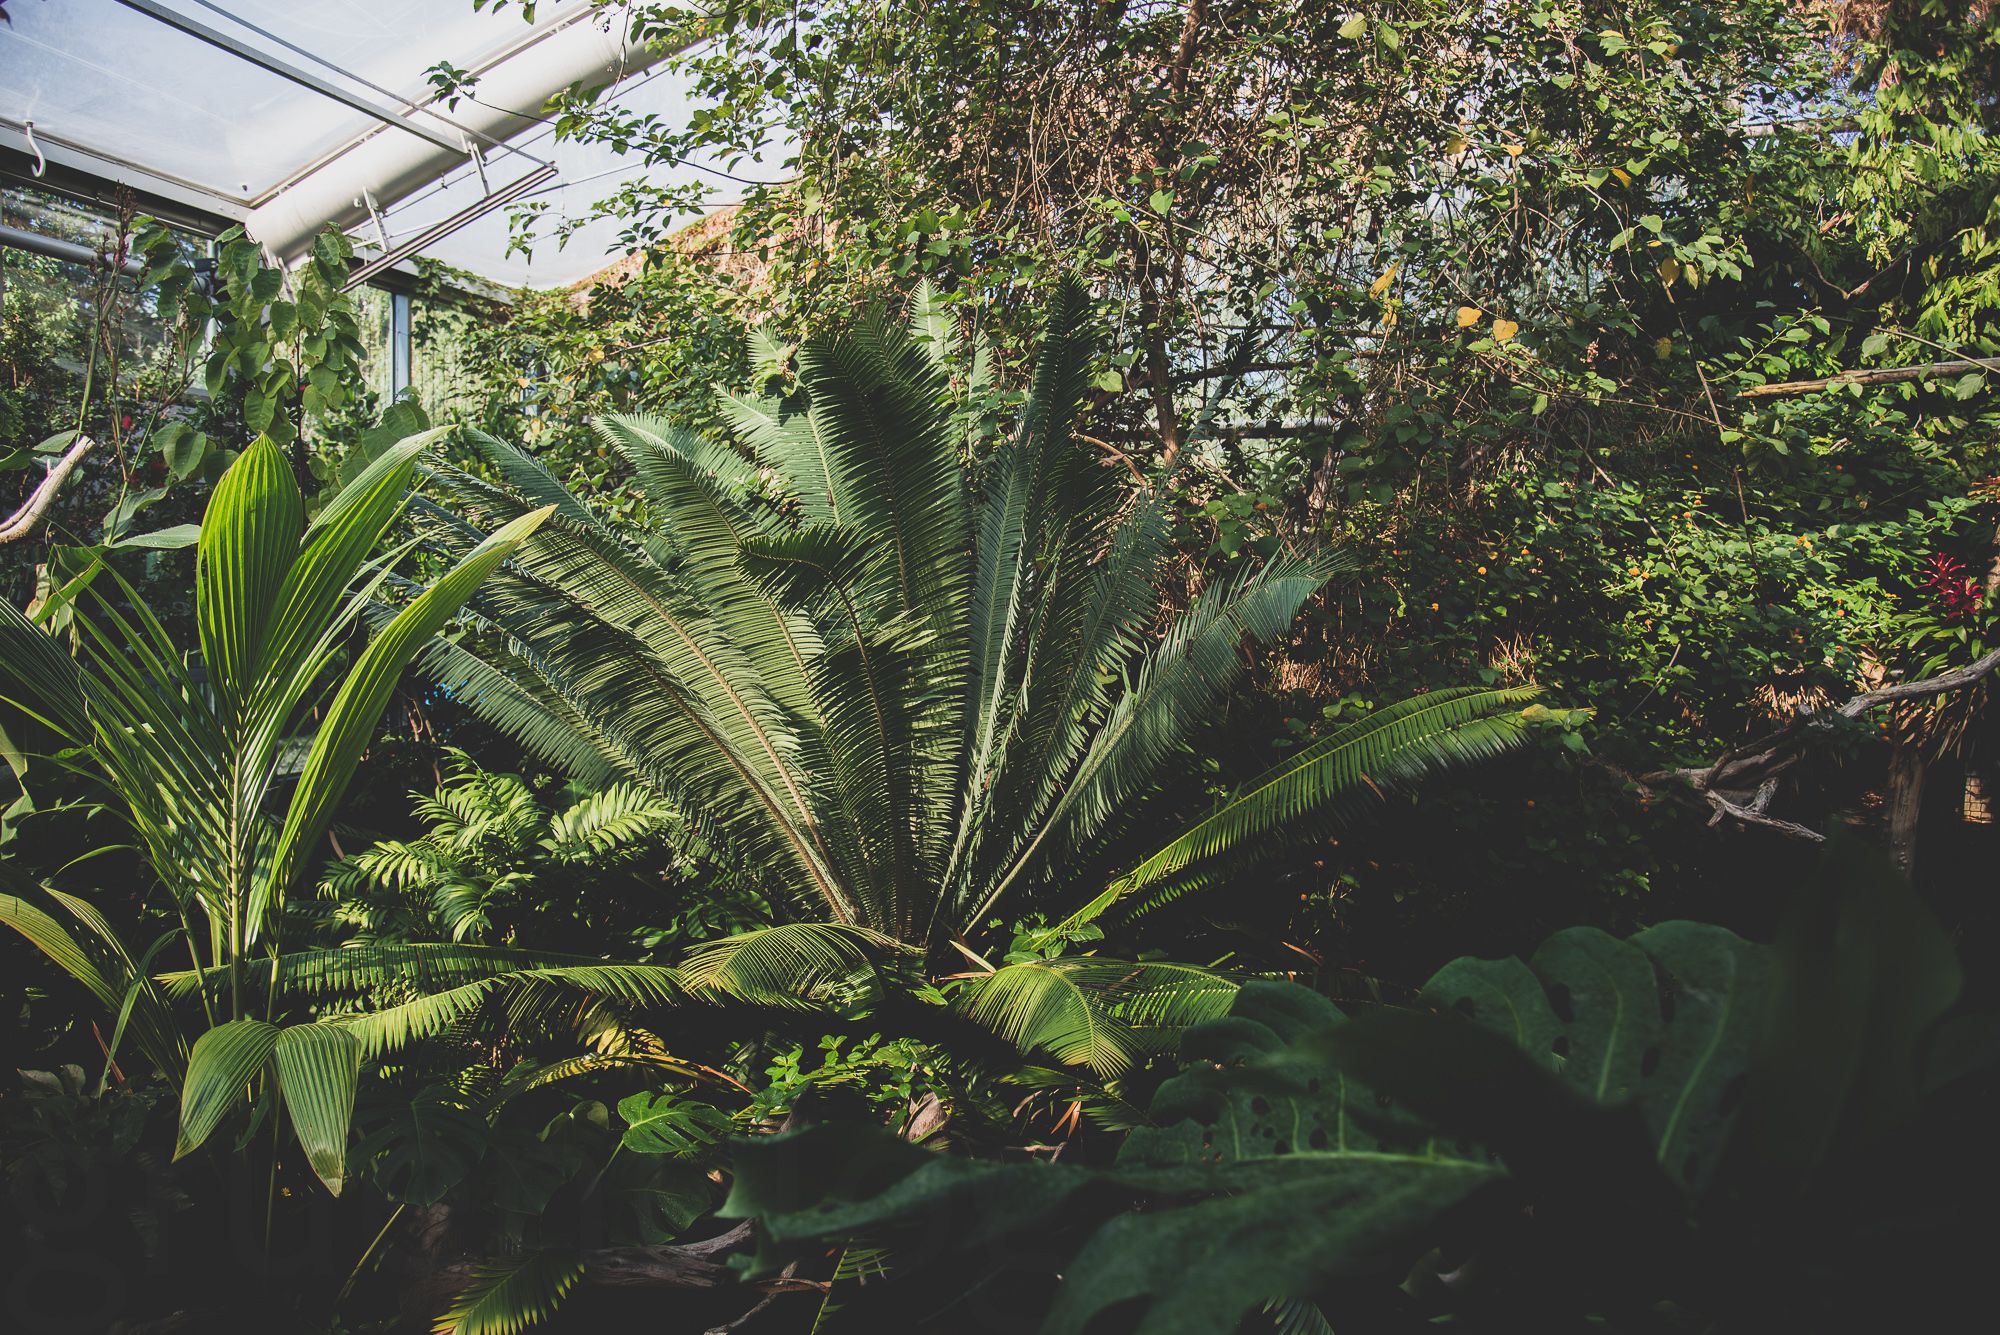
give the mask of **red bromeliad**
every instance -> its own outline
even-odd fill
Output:
[[[1951,619],[1965,619],[1975,614],[1979,609],[1984,593],[1967,573],[1964,564],[1942,553],[1932,554],[1927,563],[1928,575],[1918,586],[1933,593],[1946,616]]]

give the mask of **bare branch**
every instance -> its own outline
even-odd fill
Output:
[[[1970,371],[2000,371],[2000,358],[1967,358],[1911,366],[1847,371],[1830,377],[1756,385],[1738,391],[1736,397],[1740,399],[1799,396],[1845,385],[1874,385],[1914,380]]]
[[[1995,649],[1972,663],[1934,676],[1860,692],[1836,708],[1800,711],[1784,728],[1724,753],[1708,766],[1655,771],[1636,780],[1643,786],[1678,780],[1699,794],[1716,810],[1711,825],[1726,817],[1811,842],[1821,842],[1824,836],[1808,827],[1765,814],[1782,774],[1801,761],[1814,733],[1832,726],[1837,719],[1855,720],[1873,708],[1931,698],[1973,685],[2000,668],[2000,649]]]
[[[29,537],[44,517],[67,478],[95,446],[94,439],[80,434],[60,459],[56,461],[16,513],[0,525],[0,546]]]

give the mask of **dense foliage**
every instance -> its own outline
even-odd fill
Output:
[[[94,266],[6,257],[0,483],[55,505],[5,532],[0,638],[0,982],[21,1089],[0,1091],[6,1313],[22,1329],[1024,1331],[1774,1330],[1942,1326],[1981,1295],[1995,1095],[1993,816],[2000,336],[2000,10],[1985,4],[1508,0],[1332,9],[1298,0],[855,0],[693,7],[634,0],[594,16],[660,42],[697,109],[670,123],[581,84],[543,109],[558,134],[727,178],[741,202],[681,227],[696,190],[636,183],[570,223],[620,218],[632,254],[576,291],[477,295],[426,267],[418,319],[459,383],[386,401],[371,389],[350,242],[330,233],[289,271],[233,232],[213,248],[122,208]],[[515,219],[521,245],[555,244],[568,226],[529,203]],[[478,100],[478,74],[438,64],[437,97]],[[473,0],[504,26],[535,7]]]

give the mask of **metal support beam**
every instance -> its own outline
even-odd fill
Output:
[[[108,265],[110,257],[98,249],[83,244],[50,237],[18,227],[0,225],[0,246],[18,249],[69,262],[100,268]],[[122,267],[125,274],[135,276],[144,270],[144,263],[136,258],[127,258]]]
[[[343,290],[350,290],[367,282],[378,274],[482,216],[513,201],[556,177],[557,169],[551,165],[544,165],[425,229],[355,270]]]
[[[280,59],[234,37],[177,12],[154,0],[117,0],[121,4],[269,72],[308,89],[390,126],[427,140],[454,153],[462,153],[461,140],[450,133],[384,109],[327,80]]]

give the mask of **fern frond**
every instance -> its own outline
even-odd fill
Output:
[[[907,948],[887,934],[847,924],[789,923],[750,931],[697,946],[682,963],[679,972],[691,993],[712,992],[760,1004],[787,1007],[817,1004],[831,991],[852,988],[859,979],[871,978],[877,962]]]
[[[432,1327],[433,1335],[514,1335],[548,1318],[584,1275],[584,1264],[575,1257],[552,1252],[533,1252],[518,1257],[486,1261]]]
[[[1119,1074],[1147,1054],[1161,1050],[1183,1027],[1227,1013],[1237,989],[1237,982],[1197,966],[1077,957],[1016,963],[972,981],[956,1003],[963,1016],[1026,1052],[1043,1052],[1066,1064],[1084,1066],[1103,1079]]]

